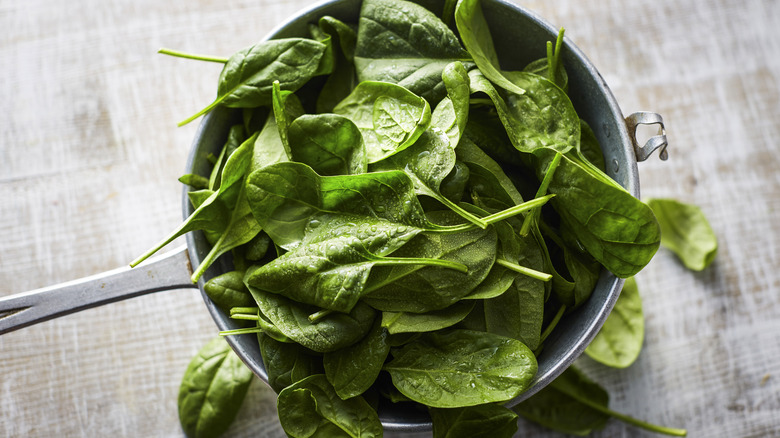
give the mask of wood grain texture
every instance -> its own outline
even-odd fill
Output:
[[[637,278],[647,318],[645,348],[634,366],[617,372],[582,358],[581,365],[589,375],[609,389],[614,409],[664,425],[689,428],[689,437],[780,437],[780,148],[780,37],[780,2],[773,0],[660,0],[653,2],[606,0],[531,0],[521,3],[565,31],[600,70],[626,114],[642,109],[663,114],[670,143],[668,162],[653,157],[640,165],[643,197],[672,197],[701,206],[719,237],[720,249],[714,265],[700,274],[689,272],[664,249]],[[180,222],[180,185],[177,181],[197,125],[176,128],[175,124],[213,99],[219,66],[156,55],[158,47],[225,56],[256,41],[283,19],[309,4],[306,0],[186,1],[5,0],[0,5],[0,163],[0,296],[98,273],[127,264]],[[195,290],[164,292],[78,313],[0,337],[0,436],[23,437],[63,436],[182,437],[175,411],[179,380],[192,354],[217,331]],[[228,436],[281,437],[273,393],[258,381]],[[597,437],[651,436],[613,420]],[[523,422],[519,436],[560,436]]]

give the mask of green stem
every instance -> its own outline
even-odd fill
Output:
[[[550,163],[546,171],[542,181],[536,193],[537,198],[541,197],[546,194],[555,172],[562,158],[562,154],[557,153]],[[538,209],[531,212],[525,216],[520,232],[520,236],[527,236],[533,221],[535,221],[539,215],[539,210]]]
[[[532,278],[546,282],[552,280],[552,275],[513,263],[503,259],[496,259],[496,263],[504,267],[513,271],[527,276]]]
[[[374,262],[375,266],[386,266],[409,265],[418,265],[442,267],[456,270],[463,273],[467,273],[468,269],[466,265],[448,260],[440,259],[423,258],[389,257],[383,257]]]
[[[218,240],[212,247],[209,252],[206,256],[201,262],[198,267],[192,275],[191,278],[192,283],[197,283],[198,280],[213,262],[220,254],[219,249],[228,233],[227,232],[223,232]]]
[[[260,317],[256,314],[252,314],[236,313],[235,314],[231,313],[230,318],[232,319],[241,320],[245,320],[258,321]]]
[[[162,48],[158,50],[158,53],[176,57],[197,60],[211,62],[220,63],[224,64],[228,62],[228,58],[214,57],[210,56],[193,54],[177,51],[170,49]]]
[[[501,221],[521,213],[543,205],[555,195],[547,195],[514,206],[500,212],[482,218],[486,223],[491,224]]]
[[[487,98],[473,98],[469,100],[469,104],[474,105],[482,104],[483,105],[494,105],[493,101]]]
[[[329,315],[334,311],[330,309],[322,309],[310,315],[309,315],[308,319],[311,323],[315,323],[322,319],[323,318]]]
[[[215,107],[223,100],[224,96],[223,97],[219,97],[214,101],[204,108],[195,114],[184,120],[178,123],[177,126],[181,127],[189,123],[212,110]]]
[[[457,204],[443,196],[435,194],[434,198],[465,219],[477,226],[483,229],[487,229],[487,224],[484,220],[465,210]]]
[[[255,307],[234,307],[230,309],[230,314],[231,316],[235,314],[258,314],[259,310],[259,308]]]
[[[245,334],[254,334],[264,332],[260,327],[252,327],[250,328],[246,328],[230,330],[220,331],[218,335],[222,336],[238,335]]]
[[[600,404],[585,398],[580,397],[574,394],[568,394],[573,398],[591,408],[600,412],[618,419],[624,422],[649,431],[674,436],[687,436],[687,430],[656,425],[614,411]]]
[[[562,305],[558,312],[556,314],[553,319],[541,335],[540,339],[540,343],[544,341],[550,335],[561,319],[566,309],[566,305]]]

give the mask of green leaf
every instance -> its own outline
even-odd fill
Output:
[[[404,395],[415,401],[434,407],[444,408],[470,406],[493,402],[502,402],[513,398],[526,389],[538,369],[536,360],[531,350],[519,341],[492,334],[467,330],[447,330],[422,334],[419,338],[393,352],[393,360],[384,367],[392,376],[393,383]]]
[[[717,239],[709,223],[699,207],[671,199],[651,199],[646,202],[653,211],[661,226],[661,244],[676,254],[687,268],[697,271],[701,271],[712,263],[717,253]]]
[[[334,114],[321,114],[317,115],[304,115],[297,118],[289,125],[289,138],[293,160],[307,164],[320,175],[337,175],[365,173],[367,169],[366,151],[360,131],[354,123],[345,117]]]
[[[377,317],[372,328],[364,338],[350,346],[333,352],[325,353],[323,357],[323,363],[326,377],[333,386],[339,397],[345,400],[362,394],[373,384],[380,372],[390,350],[390,346],[387,341],[388,334],[381,325],[381,320]]]
[[[191,361],[183,377],[179,391],[178,400],[179,419],[185,434],[190,437],[206,438],[219,436],[227,430],[234,419],[244,399],[253,376],[251,372],[232,350],[224,338],[218,337],[206,344]]]
[[[379,81],[397,84],[426,99],[433,105],[443,98],[446,92],[442,79],[442,72],[447,65],[455,61],[470,61],[470,55],[462,48],[456,35],[437,16],[418,4],[402,0],[367,0],[362,3],[355,56],[355,65],[359,81]]]
[[[267,335],[260,333],[258,337],[262,359],[268,376],[268,383],[275,392],[279,393],[285,388],[309,376],[323,373],[322,357],[296,343],[280,342]]]
[[[457,145],[466,128],[468,118],[470,93],[469,78],[467,71],[461,62],[454,62],[447,65],[442,72],[442,78],[448,94],[435,108],[433,112],[431,125],[434,129],[438,129],[445,133],[449,139],[450,147],[454,149]]]
[[[390,334],[422,332],[428,332],[438,330],[455,325],[462,320],[471,312],[474,307],[475,301],[459,301],[449,307],[439,310],[423,313],[397,312],[382,312],[381,326],[386,328]]]
[[[350,94],[333,109],[334,113],[348,118],[353,121],[363,135],[368,163],[374,163],[403,150],[412,145],[429,126],[431,119],[431,111],[428,102],[404,88],[390,83],[366,81],[359,84]]]
[[[362,338],[370,329],[376,314],[369,306],[359,303],[348,313],[333,312],[323,317],[315,323],[309,321],[309,316],[320,309],[314,306],[298,303],[282,296],[266,292],[251,287],[249,288],[263,315],[267,317],[274,326],[286,336],[303,346],[317,352],[335,351],[353,344]]]
[[[481,405],[458,408],[433,408],[429,409],[433,424],[433,438],[511,438],[517,432],[518,426],[517,422],[518,416],[511,410],[499,404],[492,404]]]
[[[631,277],[626,280],[618,299],[612,311],[597,335],[585,351],[589,357],[605,365],[617,368],[626,368],[634,362],[640,353],[644,339],[644,319],[641,300],[635,279]]]
[[[272,85],[274,81],[279,81],[282,90],[295,91],[311,79],[315,74],[320,73],[319,66],[327,47],[324,43],[304,38],[290,38],[264,41],[237,52],[230,57],[219,76],[217,98],[208,106],[179,124],[181,126],[208,112],[216,106],[220,104],[233,108],[250,108],[271,104]]]
[[[254,300],[244,284],[243,279],[244,273],[237,271],[231,271],[212,278],[204,284],[204,290],[211,300],[221,309],[229,312],[232,307],[249,307],[255,304]]]
[[[520,95],[524,94],[526,90],[507,79],[501,71],[498,58],[495,50],[489,28],[482,11],[479,0],[459,0],[455,12],[456,25],[467,51],[471,54],[480,72],[492,82],[510,92]]]
[[[337,394],[324,375],[319,374],[308,377],[284,389],[279,395],[277,405],[280,423],[288,436],[295,438],[324,437],[379,438],[383,433],[382,426],[376,413],[362,397],[354,397],[343,401]]]

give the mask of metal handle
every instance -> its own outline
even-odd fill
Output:
[[[197,287],[190,279],[192,270],[185,246],[170,253],[160,256],[134,268],[121,268],[96,275],[60,284],[0,298],[0,335],[34,324],[90,308],[154,292],[176,289]]]
[[[625,119],[634,150],[637,161],[645,161],[655,150],[660,148],[659,156],[661,160],[667,160],[668,156],[666,149],[668,145],[663,120],[659,114],[651,112],[635,112]],[[636,132],[639,124],[647,125],[658,124],[659,128],[658,135],[651,137],[644,145],[640,146],[636,138]]]

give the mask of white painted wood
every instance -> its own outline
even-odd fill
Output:
[[[666,425],[688,428],[692,437],[780,437],[780,148],[780,37],[780,3],[770,0],[660,0],[653,2],[606,0],[530,0],[522,4],[562,27],[600,70],[626,113],[646,109],[664,115],[670,144],[668,162],[653,158],[639,166],[644,197],[672,197],[701,206],[721,241],[716,264],[700,274],[688,272],[665,250],[637,277],[647,318],[645,349],[631,368],[615,372],[583,359],[585,371],[610,390],[614,409]],[[176,123],[208,103],[214,96],[219,65],[169,58],[154,53],[160,47],[224,56],[254,42],[284,18],[310,3],[302,0],[208,1],[5,0],[0,5],[0,259],[0,296],[100,273],[127,264],[180,222],[180,175],[196,124],[177,129]],[[156,437],[182,436],[175,407],[179,380],[192,354],[216,331],[195,290],[164,292],[78,313],[0,337],[0,436],[21,437],[77,436]],[[272,393],[258,382],[228,436],[281,437]],[[597,437],[650,436],[613,420]],[[522,436],[559,436],[523,422]]]

